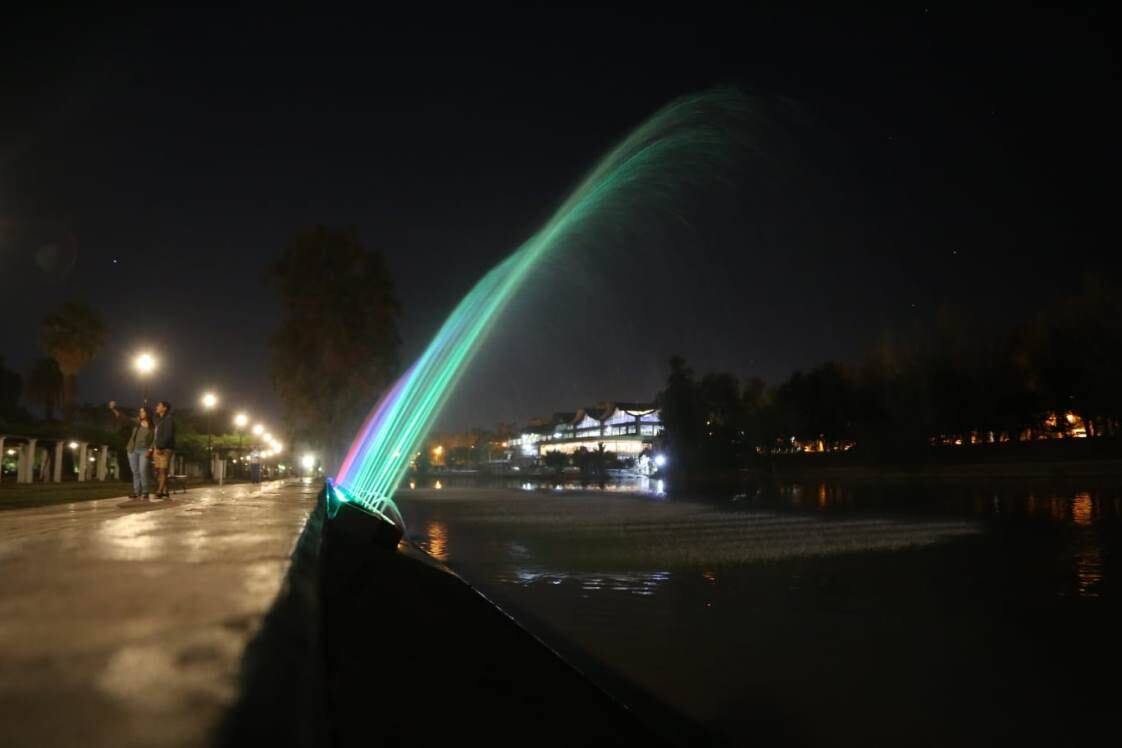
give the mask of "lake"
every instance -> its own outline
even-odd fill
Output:
[[[631,482],[599,490],[535,485],[456,486],[446,479],[403,488],[397,497],[413,541],[461,575],[593,679],[673,735],[675,724],[658,710],[661,703],[708,729],[718,743],[785,745],[984,745],[1046,741],[1074,744],[1115,725],[1122,625],[1116,582],[1122,507],[1122,481],[1088,477],[1082,481],[758,480],[725,497],[667,497],[659,483]]]

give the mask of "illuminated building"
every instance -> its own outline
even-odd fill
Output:
[[[550,452],[573,453],[582,448],[595,452],[602,443],[606,451],[621,457],[635,457],[650,449],[656,437],[663,432],[659,409],[653,404],[631,403],[607,403],[595,407],[583,408],[574,413],[558,413],[546,423],[539,422],[522,429],[518,435],[510,440],[511,448],[525,460],[534,460]]]

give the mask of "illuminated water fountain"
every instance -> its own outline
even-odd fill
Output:
[[[452,312],[419,359],[397,381],[372,410],[349,449],[334,481],[328,480],[325,493],[329,517],[335,517],[342,506],[352,506],[394,525],[399,535],[405,525],[392,498],[415,453],[453,389],[502,312],[536,266],[577,231],[591,228],[598,219],[617,221],[648,203],[673,197],[683,184],[711,174],[728,156],[733,131],[730,124],[747,110],[745,99],[735,91],[719,90],[677,99],[651,117],[601,160],[541,229],[483,277]]]

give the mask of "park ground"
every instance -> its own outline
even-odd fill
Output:
[[[0,746],[364,745],[409,743],[424,735],[443,743],[469,738],[496,744],[652,743],[649,733],[626,708],[609,698],[459,578],[408,544],[375,554],[347,552],[321,564],[319,548],[325,525],[315,483],[294,482],[201,487],[139,511],[121,509],[122,496],[0,511]]]

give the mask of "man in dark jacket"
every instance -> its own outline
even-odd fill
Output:
[[[170,413],[171,409],[170,402],[161,399],[156,406],[156,414],[155,431],[153,441],[154,454],[153,459],[155,469],[157,476],[157,498],[171,499],[168,490],[168,478],[171,466],[173,451],[175,447],[175,423]]]

